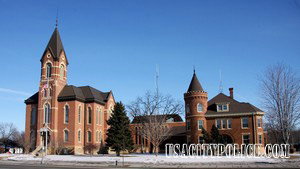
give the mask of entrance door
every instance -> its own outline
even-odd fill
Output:
[[[233,139],[231,138],[232,137],[226,134],[225,134],[223,135],[222,136],[225,146],[227,144],[233,144]]]

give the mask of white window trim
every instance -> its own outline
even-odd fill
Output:
[[[64,142],[69,142],[70,138],[69,140],[70,136],[69,138],[70,135],[69,134],[70,134],[69,129],[65,128],[63,131]],[[68,141],[65,140],[65,131],[67,131],[68,132]]]
[[[222,104],[223,103],[218,103],[216,104],[217,108],[217,112],[228,112],[230,108],[228,103],[225,104],[225,103]],[[227,110],[224,110],[224,106],[226,105],[227,106]],[[221,104],[222,107],[221,111],[219,108],[219,107]]]
[[[227,120],[227,129],[233,129],[232,128],[232,119],[230,118],[228,119]],[[228,126],[229,122],[230,120],[231,122],[231,127],[229,128],[229,124]]]
[[[82,134],[81,129],[78,129],[77,133],[77,137],[78,143],[81,143],[82,138]],[[80,133],[80,139],[78,139],[78,135],[79,137],[78,133]]]
[[[222,130],[222,120],[220,119],[215,119],[215,127],[220,130],[221,128]],[[220,128],[216,127],[219,126],[217,124],[217,120],[220,120]]]
[[[78,111],[77,116],[78,114],[77,121],[78,119],[78,124],[81,124],[82,118],[81,120],[82,116],[82,107],[80,103],[78,106]]]
[[[90,118],[89,109],[90,107],[91,111],[91,117],[93,116],[93,111],[92,106],[88,105],[87,108],[87,117],[88,115],[87,120],[87,124],[90,125],[92,124],[93,120],[93,118],[91,118],[91,122],[90,124],[89,121],[89,116]]]
[[[199,119],[198,121],[198,130],[203,130],[201,129],[204,128],[204,120],[203,119]],[[202,128],[200,128],[199,129],[200,124],[199,126],[200,123],[199,122],[202,121],[203,123],[202,124]]]
[[[102,126],[102,121],[103,117],[102,119],[103,112],[102,114],[102,108],[100,106],[99,113],[99,125]]]
[[[241,129],[249,129],[249,117],[241,117]],[[243,119],[246,118],[248,119],[248,127],[243,127]]]
[[[45,124],[46,123],[46,117],[45,118],[46,114],[45,114],[45,107],[47,103],[49,106],[50,107],[50,113],[52,109],[51,105],[48,100],[48,102],[46,102],[43,104],[43,116],[44,118],[43,118],[43,124]],[[49,122],[48,124],[51,124],[51,121],[48,119]],[[49,114],[49,112],[48,113]],[[51,114],[50,114],[51,115]],[[51,117],[51,116],[50,117]]]
[[[203,104],[199,103],[197,105],[197,112],[204,112],[203,111]],[[202,110],[200,111],[199,110],[198,108],[200,104],[201,106],[201,107]]]
[[[66,69],[66,64],[65,66],[64,62],[60,62],[59,67],[59,71],[60,79],[63,80],[65,79]],[[62,65],[64,69],[62,70],[64,70],[63,73],[63,77],[61,77],[61,67]]]
[[[98,115],[99,109],[99,107],[97,107],[96,110],[96,125],[98,125],[99,121],[98,122],[99,118],[98,120],[99,116],[99,113]]]
[[[68,103],[67,102],[64,106],[64,124],[65,124],[69,124],[70,118],[70,107]],[[68,106],[69,110],[68,114],[69,113],[68,115],[69,117],[68,118],[68,122],[66,123],[66,106]]]
[[[243,140],[244,135],[249,135],[249,144],[250,142],[251,134],[249,133],[242,133],[242,144],[244,144],[244,138]]]
[[[221,128],[222,130],[227,129],[227,125],[228,127],[227,123],[227,119],[219,119],[221,120]],[[225,127],[223,129],[223,121],[225,120]]]
[[[92,132],[90,129],[88,129],[87,134],[87,143],[91,143],[93,141]],[[91,134],[91,141],[89,141],[89,133],[88,135],[89,131]]]
[[[262,117],[257,117],[257,126],[258,128],[262,128]],[[258,120],[260,120],[260,126],[258,126],[259,122],[258,124]]]

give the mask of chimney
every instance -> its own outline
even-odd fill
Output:
[[[229,88],[230,94],[230,98],[234,99],[233,98],[233,88]]]

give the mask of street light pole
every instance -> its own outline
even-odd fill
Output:
[[[49,112],[51,108],[51,107],[49,108],[50,105],[48,103],[48,98],[50,94],[49,87],[49,78],[47,75],[47,87],[46,92],[47,90],[46,96],[47,112],[45,124],[46,132],[45,130],[46,137],[46,141],[45,139],[46,143],[45,156],[47,156],[47,151],[48,145],[47,147],[48,143],[48,122]]]

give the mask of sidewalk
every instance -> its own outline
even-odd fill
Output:
[[[222,157],[220,158],[212,157],[192,159],[188,158],[187,159],[177,158],[166,158],[165,156],[161,155],[157,157],[153,155],[130,154],[129,156],[124,157],[124,167],[163,168],[300,168],[300,162],[299,158],[289,159],[275,159],[253,158],[232,158]],[[49,155],[45,158],[44,163],[46,165],[53,165],[74,166],[97,167],[123,167],[122,157],[111,156],[107,155],[103,156],[85,156],[63,155]],[[27,164],[37,165],[41,163],[41,158],[35,157],[28,155],[14,155],[7,157],[0,162]],[[118,162],[118,166],[116,166],[116,161]]]

